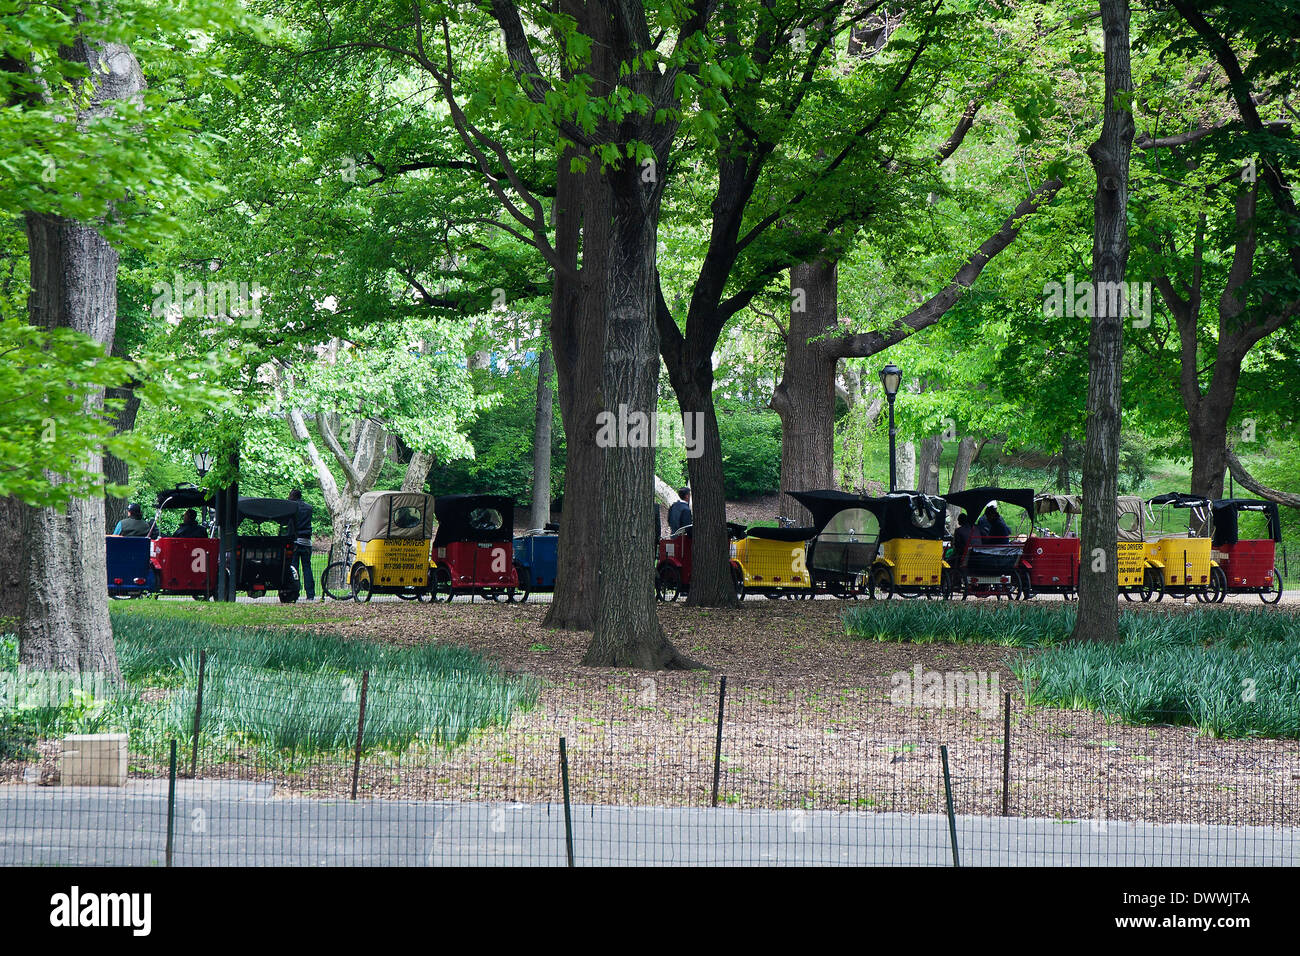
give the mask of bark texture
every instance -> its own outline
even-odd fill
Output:
[[[1109,296],[1096,295],[1089,341],[1089,379],[1083,473],[1079,605],[1073,639],[1112,642],[1119,641],[1115,500],[1117,495],[1121,420],[1121,378],[1124,313]],[[1104,123],[1098,139],[1088,150],[1098,179],[1094,202],[1093,289],[1103,289],[1124,281],[1129,251],[1127,207],[1130,156],[1134,134],[1133,116],[1118,99],[1132,92],[1129,31],[1130,11],[1128,0],[1101,0],[1105,69]]]

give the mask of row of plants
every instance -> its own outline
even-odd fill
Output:
[[[355,745],[363,672],[369,672],[363,747],[396,753],[456,747],[482,728],[507,725],[515,713],[534,706],[540,687],[534,679],[503,674],[479,656],[465,649],[431,644],[395,647],[296,630],[218,626],[135,612],[113,614],[115,638],[123,680],[120,686],[84,679],[74,688],[18,669],[16,641],[11,634],[0,639],[0,678],[7,681],[0,703],[0,758],[31,757],[34,743],[74,733],[129,732],[133,754],[160,759],[171,740],[191,738],[199,680],[200,651],[207,651],[203,683],[203,746],[206,753],[233,755],[267,765],[291,764],[303,758],[346,751]]]
[[[1021,649],[1006,662],[1023,687],[1028,706],[1097,710],[1133,724],[1191,725],[1204,734],[1221,737],[1300,738],[1300,616],[1267,608],[1120,611],[1121,642],[1114,644],[1070,642],[1076,611],[1071,607],[1006,604],[977,606],[932,602],[893,602],[848,610],[843,618],[848,635],[862,639],[914,643],[989,644]]]

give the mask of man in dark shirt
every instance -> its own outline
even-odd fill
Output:
[[[295,544],[294,563],[299,569],[300,585],[305,592],[308,601],[315,600],[315,584],[311,567],[312,545],[312,525],[313,507],[302,499],[301,489],[295,488],[289,492],[288,499],[299,503],[294,523]]]
[[[958,566],[963,564],[969,547],[980,544],[981,537],[969,514],[963,511],[958,515],[957,528],[953,535],[954,563]]]
[[[668,517],[670,533],[675,534],[683,528],[690,526],[693,522],[690,504],[691,493],[689,488],[683,488],[678,491],[681,500],[673,504],[669,510]]]
[[[989,544],[1007,544],[1010,536],[1010,529],[999,513],[995,505],[989,503],[977,525],[984,543]]]
[[[151,527],[150,523],[143,520],[141,506],[137,503],[132,502],[127,505],[127,516],[119,521],[112,532],[114,536],[151,537],[156,537],[157,533]]]
[[[188,508],[184,513],[180,525],[172,536],[178,538],[207,538],[207,531],[198,523],[196,510]]]

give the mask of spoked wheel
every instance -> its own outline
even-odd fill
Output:
[[[373,584],[369,568],[363,565],[357,565],[353,570],[351,576],[351,593],[354,601],[361,603],[369,602],[373,595]]]
[[[947,600],[951,599],[954,590],[953,575],[952,569],[942,569],[940,580],[940,595],[943,600]]]
[[[1015,570],[1009,575],[1010,580],[1007,586],[1006,593],[1008,600],[1024,600],[1027,596],[1027,590],[1023,581],[1019,570]]]
[[[1165,592],[1163,571],[1156,568],[1147,568],[1144,573],[1141,597],[1142,602],[1154,601],[1158,603],[1163,599]]]
[[[429,603],[436,600],[437,592],[437,588],[436,579],[431,571],[426,580],[426,584],[415,591],[415,599],[421,603]]]
[[[1275,605],[1280,601],[1283,591],[1282,574],[1274,568],[1273,573],[1273,583],[1271,588],[1262,589],[1259,593],[1260,598],[1263,603],[1271,605]]]
[[[882,599],[888,600],[894,596],[894,582],[892,569],[884,566],[873,570],[873,577],[874,589]]]
[[[737,565],[733,564],[731,568],[733,583],[738,600],[743,601],[746,594],[743,571]]]
[[[656,577],[656,596],[661,601],[674,602],[681,596],[681,577],[679,569],[675,566],[670,564],[665,564]]]
[[[433,602],[443,601],[450,604],[454,596],[450,574],[442,568],[438,568],[434,573]]]
[[[533,583],[530,569],[525,568],[516,561],[515,566],[516,572],[519,583],[519,594],[518,601],[521,603],[526,603],[533,588]]]
[[[348,564],[340,561],[329,564],[321,574],[321,585],[323,593],[330,598],[336,600],[348,599],[352,597],[350,585]]]

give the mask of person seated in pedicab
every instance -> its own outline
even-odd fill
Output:
[[[1008,544],[1010,536],[1010,529],[999,513],[995,504],[988,504],[977,524],[983,543],[992,545],[999,544]]]
[[[158,537],[157,529],[151,527],[150,523],[143,520],[141,507],[138,503],[132,502],[127,505],[127,516],[119,521],[112,532],[113,536]]]
[[[679,490],[680,500],[671,506],[668,513],[668,518],[670,534],[676,534],[683,528],[693,524],[692,512],[690,506],[691,490],[684,487]]]
[[[183,514],[181,523],[171,537],[180,538],[207,538],[207,531],[198,523],[196,510],[191,508],[186,510]]]
[[[963,511],[957,517],[957,527],[953,535],[953,544],[955,563],[959,565],[963,563],[969,548],[981,544],[981,536],[969,514]]]

